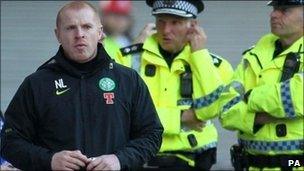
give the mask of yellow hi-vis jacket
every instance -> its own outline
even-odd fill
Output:
[[[114,39],[110,37],[107,37],[102,40],[102,43],[105,49],[111,58],[115,60],[115,62],[125,66],[130,67],[131,65],[131,57],[129,56],[122,56],[120,50],[121,47],[119,45]]]
[[[257,43],[255,47],[245,53],[241,62],[237,68],[231,83],[226,88],[226,92],[222,93],[221,100],[222,107],[221,109],[220,120],[223,127],[232,130],[239,130],[238,136],[240,145],[241,143],[246,151],[254,155],[257,154],[271,155],[282,154],[299,154],[303,153],[304,142],[303,137],[303,53],[304,49],[302,37],[273,59],[273,53],[275,49],[275,41],[279,39],[271,33],[261,38]],[[290,79],[286,81],[280,82],[286,55],[291,52],[300,52],[300,64],[299,71]],[[280,119],[275,122],[263,125],[260,129],[254,130],[254,120],[256,112],[267,112],[272,116]],[[244,93],[252,89],[246,105],[243,99]]]
[[[144,43],[141,57],[140,74],[144,80],[148,87],[161,122],[164,128],[163,139],[160,152],[177,151],[177,150],[186,151],[192,151],[196,149],[200,149],[204,150],[215,147],[217,143],[217,133],[216,129],[209,119],[211,119],[217,116],[218,98],[223,90],[224,86],[223,80],[227,81],[231,79],[233,74],[233,70],[231,66],[226,60],[214,56],[212,57],[206,49],[200,50],[192,53],[189,45],[186,45],[172,63],[171,68],[170,69],[159,51],[155,36],[150,36]],[[181,125],[181,115],[182,111],[190,108],[196,109],[194,110],[198,119],[208,122],[201,133],[193,130],[183,131]],[[192,99],[182,99],[180,92],[180,74],[185,73],[185,65],[189,65],[191,69],[193,82],[193,90]],[[191,147],[188,137],[191,133],[195,136],[197,143],[196,147]],[[179,155],[183,159],[187,160],[190,165],[195,165],[193,160],[184,158]],[[149,68],[155,68],[153,74],[147,74]]]

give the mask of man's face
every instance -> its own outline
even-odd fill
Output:
[[[293,37],[296,35],[303,35],[303,8],[302,6],[299,6],[295,7],[274,7],[274,8],[270,15],[271,32],[281,38],[286,38]]]
[[[110,35],[112,35],[116,36],[124,34],[131,26],[132,25],[132,21],[130,17],[130,16],[122,14],[109,13],[103,15],[103,20],[102,18],[103,24],[106,28],[107,26],[107,31],[108,31]]]
[[[175,53],[179,51],[184,47],[187,42],[187,36],[189,27],[190,28],[191,24],[191,20],[189,19],[184,18],[172,15],[158,15],[157,14],[156,19],[157,39],[161,47],[165,50],[172,53]]]
[[[61,44],[64,50],[65,55],[70,59],[79,63],[83,63],[89,61],[95,57],[97,52],[97,44],[99,39],[100,41],[102,34],[101,26],[97,17],[92,9],[86,7],[78,10],[72,9],[67,9],[62,12],[60,18],[60,22],[57,29],[55,31],[58,40]]]

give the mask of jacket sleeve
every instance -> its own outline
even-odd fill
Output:
[[[135,166],[141,165],[156,155],[159,150],[161,145],[162,139],[163,128],[160,122],[151,98],[147,87],[143,81],[134,70],[135,79],[134,84],[137,86],[133,88],[134,92],[132,108],[131,115],[131,130],[130,141],[126,144],[124,148],[120,150],[115,153],[119,159],[122,169],[129,169]]]
[[[259,112],[266,112],[275,117],[280,118],[290,118],[288,119],[297,118],[303,118],[303,72],[296,74],[290,79],[280,83],[274,84],[269,84],[258,87],[253,89],[250,94],[248,101],[248,109],[252,111]]]
[[[203,49],[195,52],[191,54],[190,64],[193,74],[194,79],[197,80],[199,84],[197,88],[201,91],[200,95],[194,93],[194,98],[192,106],[195,110],[196,115],[198,119],[203,120],[207,120],[215,117],[218,113],[218,105],[220,95],[224,89],[224,84],[221,78],[219,73],[216,68],[213,64],[212,59],[207,49]]]
[[[35,145],[35,137],[37,129],[36,128],[37,119],[35,116],[35,109],[33,101],[34,98],[32,92],[29,79],[27,77],[24,81],[13,98],[5,113],[5,123],[1,133],[1,155],[15,167],[24,170],[51,170],[51,160],[53,153],[49,150]]]
[[[224,91],[221,95],[220,100],[220,114],[219,119],[223,127],[230,130],[238,130],[244,132],[248,134],[253,134],[253,131],[255,114],[253,111],[249,111],[248,109],[248,105],[243,101],[243,97],[246,91],[244,85],[244,73],[245,69],[244,64],[244,59],[238,66],[234,74],[231,82],[226,86]]]

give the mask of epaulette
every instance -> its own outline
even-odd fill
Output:
[[[135,44],[125,47],[121,48],[120,50],[122,55],[125,56],[130,54],[137,53],[143,51],[143,44],[141,43],[137,44]]]
[[[213,63],[216,67],[219,67],[221,64],[223,60],[218,56],[214,54],[210,53],[211,57],[212,57]]]
[[[245,55],[248,51],[252,50],[255,46],[251,46],[250,48],[245,50],[242,54],[243,55]]]

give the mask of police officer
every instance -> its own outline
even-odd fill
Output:
[[[163,139],[160,152],[155,158],[146,164],[145,168],[192,170],[209,170],[216,161],[217,132],[216,129],[209,119],[211,119],[217,116],[218,98],[223,89],[224,83],[222,79],[227,80],[231,78],[233,71],[231,65],[225,60],[210,53],[206,48],[206,36],[203,30],[198,24],[196,18],[199,13],[203,11],[204,5],[201,0],[147,0],[146,2],[152,9],[152,13],[156,19],[156,27],[157,33],[147,38],[143,45],[136,45],[120,49],[124,55],[132,54],[133,50],[137,53],[141,48],[141,57],[140,74],[148,86],[161,121],[164,127]]]
[[[270,15],[270,19],[271,33],[264,36],[258,41],[254,47],[244,52],[242,60],[235,72],[233,80],[221,98],[223,104],[220,119],[223,127],[232,130],[238,130],[239,145],[231,148],[232,162],[237,171],[246,168],[258,168],[263,169],[268,168],[272,170],[276,168],[283,170],[291,170],[293,166],[303,166],[303,77],[303,55],[304,51],[303,26],[303,0],[274,0],[268,3],[273,9]]]

